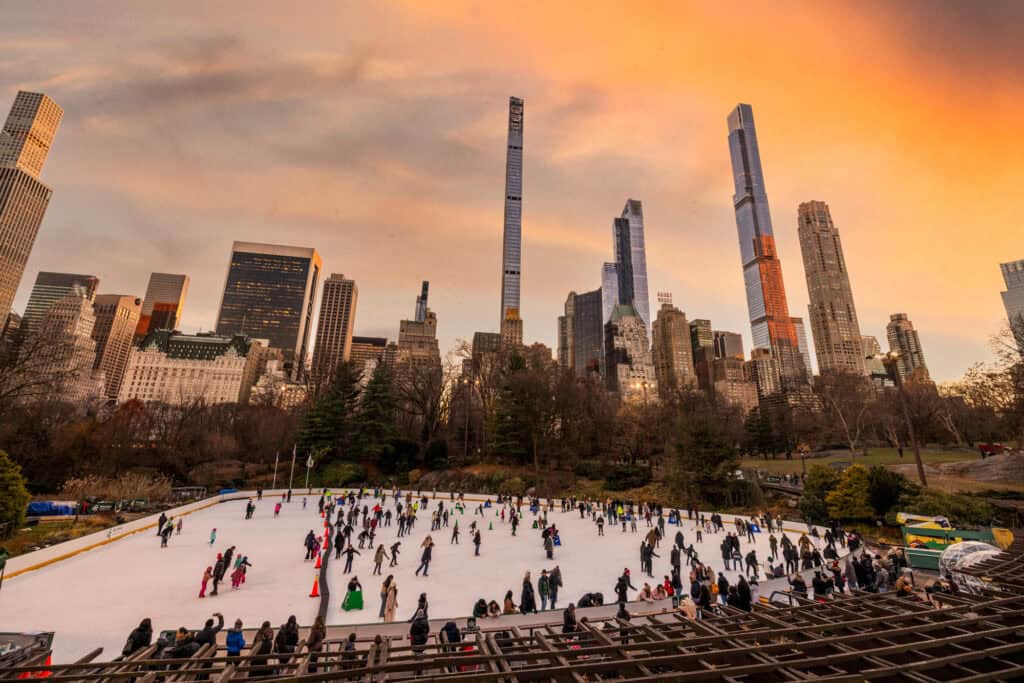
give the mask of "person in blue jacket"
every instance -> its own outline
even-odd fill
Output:
[[[243,633],[243,623],[241,619],[236,619],[233,627],[227,631],[226,642],[226,647],[228,656],[239,656],[241,651],[247,645]]]

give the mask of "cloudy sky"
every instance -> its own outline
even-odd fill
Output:
[[[556,322],[567,292],[594,289],[611,250],[611,222],[628,196],[644,200],[651,296],[669,290],[685,313],[749,337],[731,195],[725,116],[738,101],[752,103],[792,315],[806,316],[807,295],[796,232],[797,205],[812,198],[826,201],[841,232],[863,332],[883,337],[889,313],[905,310],[916,324],[934,378],[951,379],[988,354],[987,339],[1002,323],[998,262],[1024,257],[1020,195],[1024,184],[1019,39],[1024,29],[1024,5],[1013,2],[920,1],[835,3],[536,2],[292,3],[251,1],[235,3],[4,2],[0,32],[0,108],[6,109],[19,88],[45,92],[65,109],[64,121],[42,177],[55,192],[14,307],[21,311],[37,270],[84,272],[100,276],[102,292],[142,294],[150,271],[185,272],[193,279],[183,321],[189,331],[213,326],[233,239],[317,247],[327,272],[342,272],[359,283],[356,334],[396,337],[399,319],[412,316],[420,280],[429,279],[443,348],[498,323],[505,127],[509,94],[525,98],[523,307],[526,338],[555,345]]]

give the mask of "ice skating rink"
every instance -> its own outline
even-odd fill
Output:
[[[319,534],[324,527],[316,508],[318,496],[309,496],[305,511],[299,494],[274,518],[274,496],[257,501],[254,519],[244,520],[245,501],[225,502],[185,516],[182,535],[170,537],[169,547],[162,549],[155,531],[142,532],[8,580],[0,591],[0,631],[55,631],[54,662],[67,663],[102,645],[104,661],[119,655],[130,630],[144,617],[151,617],[155,631],[183,626],[197,630],[213,612],[222,612],[228,629],[238,617],[250,629],[268,619],[275,629],[293,613],[303,626],[313,622],[320,600],[308,597],[316,570],[304,558],[303,539],[311,528]],[[606,602],[614,601],[614,582],[627,566],[638,589],[644,581],[661,582],[670,569],[669,554],[677,527],[669,525],[654,562],[654,580],[640,573],[639,548],[648,527],[640,520],[637,534],[608,524],[601,538],[592,520],[581,519],[578,512],[549,511],[548,521],[558,526],[562,544],[547,561],[538,530],[531,528],[534,517],[525,506],[516,538],[511,536],[511,524],[501,521],[492,506],[483,517],[473,514],[478,504],[467,494],[467,510],[450,516],[450,525],[459,519],[460,545],[450,545],[451,526],[430,532],[431,514],[438,502],[431,501],[428,510],[419,512],[414,531],[399,540],[395,523],[378,531],[375,541],[389,548],[397,539],[402,543],[398,567],[391,568],[385,560],[382,577],[373,575],[373,550],[367,548],[354,558],[352,574],[343,574],[344,558],[329,560],[330,607],[326,615],[329,625],[378,621],[381,580],[392,572],[398,585],[397,621],[410,619],[420,593],[428,593],[430,619],[467,616],[478,598],[501,602],[510,588],[518,606],[524,574],[529,570],[535,588],[541,570],[560,566],[564,584],[557,603],[560,609],[587,592],[604,592]],[[231,544],[252,563],[245,585],[234,591],[225,580],[217,597],[197,598],[203,572]],[[684,520],[682,528],[687,545],[693,543],[702,561],[721,571],[721,534],[704,534],[703,543],[696,543],[694,523]],[[344,613],[340,607],[350,576],[357,576],[363,587],[365,608]],[[430,533],[435,543],[429,578],[413,576],[421,555],[420,542]],[[482,527],[481,556],[475,557],[469,526],[475,519]],[[755,534],[758,559],[762,565],[769,554],[768,533]],[[794,543],[805,525],[786,522],[787,532]],[[210,529],[217,528],[216,544],[209,546]],[[726,531],[736,530],[727,515]],[[741,538],[744,556],[750,545]],[[726,572],[732,583],[739,573]],[[448,495],[437,497],[449,507]],[[394,507],[389,496],[385,510]],[[361,501],[373,508],[372,498]]]

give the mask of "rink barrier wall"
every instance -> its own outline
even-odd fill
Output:
[[[22,575],[74,557],[82,553],[109,545],[114,542],[145,531],[155,529],[158,525],[160,512],[140,519],[49,547],[14,557],[8,560],[5,580],[10,580]],[[255,498],[257,494],[255,490],[214,496],[164,511],[170,517],[181,517],[209,508],[220,503]],[[443,500],[450,503],[451,492],[421,492],[414,500],[421,499],[425,495],[432,500]],[[491,496],[463,495],[462,501],[482,503],[495,498],[495,494]],[[791,522],[786,523],[804,528],[783,527],[783,531],[801,534],[810,530],[806,524]],[[264,497],[275,497],[287,493],[287,489],[263,490]],[[358,493],[358,489],[341,487],[337,489],[329,489],[334,494]],[[326,561],[321,576],[321,591],[326,594]],[[720,513],[724,519],[747,518],[726,513]],[[312,495],[312,493],[300,494],[293,489],[293,495]],[[324,598],[321,605],[327,605],[328,601]],[[563,499],[552,499],[558,503]]]

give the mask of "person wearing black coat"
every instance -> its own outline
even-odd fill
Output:
[[[214,626],[214,619],[208,619],[205,623],[204,628],[197,632],[193,641],[200,645],[216,644],[216,634],[223,628],[224,622],[224,618],[222,614],[218,612],[213,614],[217,619],[218,625]]]
[[[574,604],[570,603],[563,613],[563,633],[575,633],[578,627],[576,616],[576,609]]]
[[[723,604],[727,602],[727,598],[729,590],[729,582],[722,572],[719,572],[717,582],[719,599]]]
[[[299,630],[296,617],[293,615],[288,618],[287,622],[280,627],[274,641],[274,651],[279,654],[278,658],[279,664],[285,664],[290,660],[290,655],[296,651],[299,641]]]
[[[136,628],[131,631],[122,652],[123,656],[127,657],[140,650],[151,645],[153,632],[151,621],[149,618],[144,618]]]
[[[752,605],[752,594],[750,586],[746,580],[745,576],[740,575],[737,586],[736,587],[740,602],[739,607],[745,611],[751,611]]]
[[[249,678],[269,677],[274,673],[273,669],[267,666],[269,661],[269,655],[273,648],[274,634],[269,621],[264,621],[255,635],[250,651],[250,667]]]
[[[421,654],[425,649],[429,634],[429,623],[425,611],[418,609],[413,618],[410,628],[410,640],[414,654]]]
[[[520,607],[520,612],[524,614],[537,612],[535,593],[529,572],[528,571],[523,580]]]

